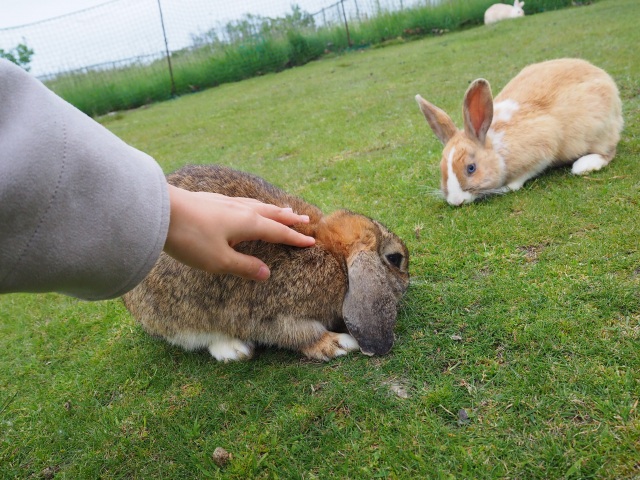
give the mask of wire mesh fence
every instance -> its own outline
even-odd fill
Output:
[[[309,26],[317,28],[360,21],[382,11],[391,11],[422,3],[415,0],[344,0],[329,2],[302,0],[292,7],[287,0],[228,2],[205,0],[112,0],[101,5],[74,13],[30,24],[0,30],[0,48],[7,50],[23,43],[35,51],[30,66],[34,74],[45,80],[70,71],[101,70],[120,67],[132,63],[148,63],[166,55],[167,51],[180,52],[213,42],[230,43],[248,39],[247,36],[266,35],[265,28],[278,28],[278,17],[283,20],[289,17],[289,27]],[[307,21],[306,26],[299,21],[303,16]]]
[[[23,26],[0,29],[0,48],[9,53],[19,46],[33,52],[25,66],[57,93],[86,112],[92,114],[133,107],[174,95],[303,64],[328,52],[360,47],[396,36],[440,32],[456,19],[457,25],[481,21],[483,11],[494,0],[298,0],[294,6],[287,0],[245,0],[238,2],[219,0],[112,0],[89,9]],[[534,2],[566,3],[571,0],[528,0]]]
[[[351,45],[349,26],[387,12],[402,10],[418,5],[436,4],[442,0],[300,0],[293,6],[286,0],[228,2],[220,0],[112,0],[103,4],[73,13],[27,25],[0,29],[0,49],[9,52],[17,46],[26,47],[33,52],[29,62],[23,65],[60,95],[86,112],[92,114],[132,107],[171,96],[304,63],[334,47],[338,49]],[[302,33],[316,33],[324,30],[326,35],[314,39],[311,46]]]
[[[235,79],[230,64],[235,61],[247,65],[234,75],[241,78],[290,66],[292,61],[283,51],[285,43],[289,50],[298,48],[298,57],[315,57],[333,45],[329,39],[321,48],[316,44],[311,52],[300,33],[334,28],[343,29],[347,44],[351,43],[348,30],[350,23],[358,22],[384,12],[407,8],[417,4],[436,3],[440,0],[343,0],[334,1],[302,0],[292,7],[287,0],[228,2],[216,0],[113,0],[95,7],[35,23],[0,30],[0,48],[9,51],[19,45],[27,46],[33,53],[26,67],[58,93],[90,113],[101,113],[105,110],[130,107],[180,92],[193,90]],[[122,90],[121,100],[112,105],[101,107],[99,97],[112,90]],[[147,94],[140,95],[138,82],[141,70],[143,66]],[[94,102],[86,100],[87,94],[80,92],[90,79]],[[292,63],[303,63],[310,58],[294,58]],[[211,68],[217,62],[219,68]]]

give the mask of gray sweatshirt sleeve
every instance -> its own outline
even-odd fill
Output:
[[[0,293],[55,291],[90,300],[114,298],[130,290],[146,276],[162,251],[169,225],[169,197],[167,184],[161,168],[151,157],[126,144],[102,126],[54,94],[36,79],[11,63],[0,59]]]

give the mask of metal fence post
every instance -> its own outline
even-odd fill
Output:
[[[344,19],[345,26],[347,38],[348,46],[351,47],[352,43],[350,38],[350,34],[348,25],[346,13],[344,6],[344,0],[340,0],[340,2]]]
[[[171,86],[171,95],[175,97],[177,93],[174,79],[169,49],[163,17],[163,14],[160,0],[157,0],[160,16],[161,25],[164,39],[166,55],[167,60],[168,64]]]

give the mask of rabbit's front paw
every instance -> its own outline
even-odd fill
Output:
[[[582,157],[575,161],[572,166],[572,173],[576,175],[583,175],[592,171],[596,171],[607,165],[608,161],[601,155],[597,154],[590,154]]]
[[[254,347],[252,343],[242,341],[242,340],[224,335],[219,335],[207,346],[210,353],[216,360],[224,362],[243,360],[251,358],[253,354]]]
[[[338,356],[346,355],[348,352],[358,350],[359,346],[357,342],[351,335],[332,332],[325,332],[317,342],[303,349],[302,352],[309,358],[318,360],[327,361]]]

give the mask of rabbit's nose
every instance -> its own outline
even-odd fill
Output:
[[[459,191],[460,192],[450,193],[449,194],[446,199],[449,204],[453,206],[459,206],[465,203],[470,203],[474,201],[475,197],[471,194],[469,192]]]

